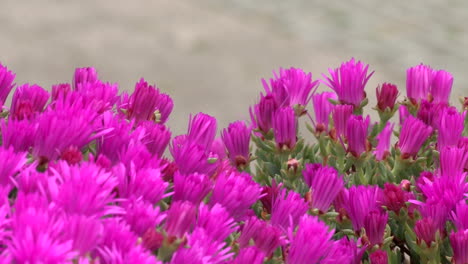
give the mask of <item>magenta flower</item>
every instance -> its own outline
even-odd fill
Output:
[[[285,107],[277,110],[274,115],[273,122],[273,130],[275,138],[276,143],[278,148],[282,149],[285,147],[289,149],[294,149],[297,139],[296,135],[297,131],[297,120],[294,111],[291,107]]]
[[[136,171],[132,166],[128,171],[121,163],[112,170],[118,181],[118,192],[120,197],[129,198],[133,196],[136,197],[142,197],[146,201],[155,204],[168,195],[165,192],[169,184],[162,179],[161,169],[155,169],[147,168]]]
[[[212,239],[221,242],[225,240],[231,233],[235,232],[237,228],[235,225],[236,224],[234,220],[230,215],[228,211],[222,206],[220,204],[216,204],[211,207],[201,204],[199,208],[198,217],[196,225],[196,228],[204,228],[207,234]]]
[[[271,213],[272,206],[278,196],[280,191],[282,187],[282,183],[278,184],[277,184],[275,180],[273,178],[271,185],[272,186],[263,186],[262,189],[262,196],[260,200],[263,206],[263,208],[268,214],[272,214]]]
[[[64,230],[64,236],[66,240],[72,241],[72,249],[78,252],[82,257],[94,250],[101,241],[103,234],[104,229],[102,223],[98,218],[76,214],[66,215],[65,222],[66,227]]]
[[[215,155],[219,157],[220,160],[225,160],[227,155],[226,154],[226,148],[224,143],[222,139],[220,138],[216,138],[213,142],[210,149],[210,152],[215,154]]]
[[[210,202],[210,206],[218,203],[225,207],[227,210],[235,220],[239,220],[243,218],[251,206],[260,198],[261,188],[257,183],[253,181],[251,176],[247,173],[233,172],[229,173],[223,172],[218,177],[213,190]]]
[[[468,137],[463,137],[459,140],[458,145],[459,146],[457,147],[462,148],[468,153]],[[465,164],[465,165],[464,169],[468,171],[468,160]]]
[[[461,231],[451,233],[450,236],[450,243],[452,247],[453,251],[453,263],[458,264],[468,263],[468,230],[459,230]]]
[[[4,147],[13,147],[15,151],[20,152],[26,152],[30,150],[34,143],[34,139],[37,128],[37,123],[26,120],[15,120],[11,119],[7,121],[3,119],[0,122],[2,139],[2,143]]]
[[[0,110],[3,110],[5,102],[14,85],[13,82],[15,78],[16,75],[5,66],[3,66],[0,62]]]
[[[463,173],[465,165],[468,161],[468,154],[464,148],[454,147],[443,147],[440,152],[440,172],[441,176],[457,179],[460,177],[464,177]]]
[[[331,239],[333,235],[333,231],[329,231],[329,227],[315,217],[311,216],[305,216],[301,217],[297,231],[295,235],[292,234],[292,229],[290,229],[289,238],[291,242],[289,252],[286,258],[286,263],[291,264],[297,264],[320,263],[321,260],[328,255],[333,246]]]
[[[317,163],[318,164],[306,164],[303,173],[302,171],[306,184],[311,188],[312,208],[318,208],[322,212],[327,212],[331,204],[338,194],[344,187],[344,182],[342,177],[335,168],[328,166],[323,166]]]
[[[10,117],[14,119],[19,119],[19,120],[32,118],[36,114],[42,112],[49,98],[49,93],[41,87],[37,85],[24,84],[20,86],[15,90],[12,101],[11,106],[10,113]]]
[[[422,100],[427,100],[430,90],[433,78],[433,70],[429,66],[422,64],[407,69],[407,77],[406,81],[407,97],[411,100],[413,104],[419,103]]]
[[[398,145],[401,151],[404,158],[415,156],[418,152],[425,141],[430,136],[432,132],[432,128],[426,125],[421,121],[411,116],[409,116],[404,122],[401,129]]]
[[[440,121],[438,128],[438,142],[437,140],[439,150],[446,146],[457,146],[460,139],[461,139],[464,128],[464,123],[466,112],[460,113],[453,107],[444,109],[441,114]]]
[[[82,99],[84,104],[88,106],[100,114],[104,112],[112,109],[114,105],[119,99],[118,94],[118,84],[104,83],[99,81],[94,83],[87,82],[83,83],[79,83],[76,90]],[[60,96],[58,99],[61,100]]]
[[[203,174],[196,173],[192,173],[184,175],[179,172],[175,172],[174,177],[174,194],[172,198],[174,202],[179,200],[184,201],[189,201],[195,204],[200,204],[206,196],[211,190],[213,185],[210,179],[207,175]]]
[[[370,66],[359,61],[356,62],[353,57],[350,61],[342,63],[341,67],[334,69],[329,69],[330,78],[323,74],[324,79],[322,82],[335,91],[340,102],[344,104],[352,104],[355,108],[359,107],[362,101],[366,97],[365,90],[365,86],[368,81],[374,72],[368,73],[368,68]]]
[[[138,199],[132,198],[122,203],[122,207],[124,208],[125,212],[124,219],[134,233],[140,237],[142,237],[149,229],[153,229],[161,223],[165,218],[165,214],[160,211],[159,207],[154,207],[152,203],[144,201],[141,197]]]
[[[150,121],[147,121],[140,123],[140,127],[143,127],[145,130],[145,136],[141,140],[151,154],[161,158],[165,150],[168,145],[171,138],[171,133],[169,129],[165,125],[159,124]]]
[[[229,264],[260,264],[264,263],[264,261],[266,254],[254,246],[250,246],[252,247],[247,247],[240,250],[238,255],[237,256],[233,261],[229,262]]]
[[[388,122],[384,128],[379,134],[376,138],[378,141],[378,143],[374,152],[374,154],[377,160],[383,160],[390,154],[389,149],[390,151],[390,142],[394,126],[394,124]]]
[[[51,263],[64,263],[72,260],[77,255],[72,250],[72,241],[63,239],[62,235],[66,228],[65,223],[60,217],[59,212],[50,207],[46,198],[36,194],[25,195],[19,191],[11,219],[11,228],[12,232],[11,239],[8,244],[8,250],[13,263],[36,263],[40,262]]]
[[[347,121],[346,130],[346,136],[348,143],[348,150],[353,156],[358,157],[367,150],[367,138],[370,121],[370,117],[368,115],[365,119],[361,116],[352,115]]]
[[[291,106],[300,105],[305,107],[311,99],[311,96],[315,91],[318,85],[318,81],[312,81],[312,74],[310,73],[306,74],[303,70],[294,68],[286,69],[280,68],[278,76],[274,71],[275,79],[270,79],[270,88],[266,81],[262,80],[265,90],[267,94],[272,94],[275,96],[276,100],[280,106]]]
[[[6,148],[0,146],[0,186],[5,187],[12,187],[12,182],[13,176],[17,173],[23,168],[27,161],[26,157],[26,153],[16,153],[12,147]]]
[[[79,166],[70,166],[64,162],[59,162],[54,170],[52,170],[53,174],[49,181],[49,185],[50,195],[53,201],[65,212],[69,214],[80,214],[88,216],[93,216],[100,217],[112,214],[121,214],[122,210],[118,207],[112,204],[116,201],[113,192],[117,185],[117,181],[113,175],[102,170],[94,164],[90,163],[83,163]]]
[[[82,68],[76,68],[75,71],[73,79],[73,87],[76,91],[80,85],[88,83],[94,84],[98,82],[99,81],[97,72],[95,68],[93,67],[86,67]]]
[[[190,118],[187,135],[187,139],[198,144],[203,147],[207,150],[210,149],[211,145],[215,138],[217,130],[217,122],[216,118],[203,113],[199,113],[193,117],[191,115]]]
[[[439,128],[441,116],[447,106],[443,104],[440,103],[436,104],[425,100],[421,100],[419,108],[417,114],[417,118],[424,122],[425,124],[430,126],[434,129],[438,129]]]
[[[323,131],[328,132],[329,117],[335,106],[328,100],[330,99],[337,100],[336,94],[332,92],[325,92],[317,94],[312,96],[313,105],[315,114],[315,128],[318,133]]]
[[[241,235],[238,239],[239,246],[242,248],[248,247],[251,240],[255,243],[255,246],[264,252],[266,256],[270,256],[276,249],[278,247],[284,244],[284,240],[282,236],[282,231],[278,228],[267,223],[261,220],[254,216],[248,219],[245,223],[242,229]]]
[[[183,136],[178,136],[173,139],[169,149],[179,170],[182,174],[199,173],[205,174],[209,176],[212,176],[216,170],[217,166],[219,162],[218,158],[215,154],[209,153],[204,149],[204,147],[194,142],[187,140],[186,136],[182,135]]]
[[[405,202],[406,204],[407,200],[403,191],[400,187],[394,184],[390,183],[385,183],[383,191],[383,196],[382,205],[383,205],[390,211],[392,211],[398,214],[399,214],[401,208],[405,207]]]
[[[379,207],[377,201],[381,200],[381,191],[378,186],[365,186],[362,185],[358,186],[352,186],[349,190],[349,198],[347,206],[346,204],[346,209],[352,222],[353,227],[355,231],[359,232],[364,226],[366,217],[371,211],[375,210],[379,210]]]
[[[420,242],[420,243],[425,242],[428,247],[430,246],[432,241],[435,241],[435,235],[438,229],[436,225],[433,220],[429,217],[427,217],[417,221],[414,227],[414,232]]]
[[[380,111],[385,111],[385,109],[393,110],[394,107],[398,96],[398,90],[396,85],[389,83],[383,83],[382,86],[378,86],[376,89],[377,102],[377,106]]]
[[[253,127],[258,129],[264,133],[268,133],[272,127],[273,117],[278,107],[278,105],[273,95],[268,93],[265,97],[262,93],[259,103],[255,105],[249,109],[251,120]]]
[[[388,212],[383,212],[376,210],[371,210],[364,220],[364,228],[366,232],[366,236],[367,236],[371,245],[379,245],[383,243],[384,233],[387,224],[388,218]]]
[[[188,232],[189,232],[194,228],[196,220],[197,209],[195,205],[190,202],[186,201],[176,201],[172,202],[170,208],[166,211],[167,214],[165,224],[165,229],[168,234],[175,237],[181,238]]]
[[[271,218],[270,220],[272,225],[279,227],[283,232],[287,232],[288,228],[294,228],[298,224],[301,217],[307,213],[308,209],[308,205],[304,198],[303,198],[297,193],[293,191],[287,191],[287,189],[282,189],[279,194],[274,203],[272,207]]]
[[[370,257],[370,264],[388,264],[388,257],[387,252],[380,249],[379,249],[370,254],[369,259]]]
[[[433,79],[430,92],[434,103],[442,103],[448,105],[451,91],[453,83],[453,76],[448,72],[444,70],[437,70],[439,71],[434,71],[433,75]]]
[[[229,159],[230,159],[232,164],[237,167],[242,166],[246,166],[249,162],[250,156],[250,152],[249,147],[251,135],[251,129],[246,126],[245,122],[241,121],[237,121],[230,124],[227,128],[222,131],[222,139],[226,147],[228,154]]]
[[[468,205],[464,202],[463,202],[456,205],[456,209],[451,213],[451,217],[455,226],[458,230],[464,230],[468,229]]]
[[[159,120],[162,124],[166,121],[173,108],[173,103],[171,98],[165,94],[161,94],[159,90],[154,86],[149,85],[143,78],[136,84],[134,92],[131,96],[123,94],[118,105],[119,110],[125,114],[130,119],[134,119],[138,122],[145,120]]]
[[[406,106],[402,105],[400,105],[398,111],[399,109],[399,122],[401,126],[407,118],[411,115],[408,110]]]
[[[350,118],[353,112],[353,106],[349,105],[335,105],[334,108],[332,116],[336,132],[336,136],[337,138],[341,138],[345,136],[348,119]]]
[[[325,264],[344,263],[356,264],[360,264],[363,256],[366,250],[365,246],[358,248],[358,244],[354,240],[350,240],[349,238],[345,236],[333,244],[331,251],[329,253],[321,263]],[[358,242],[360,245],[360,238]]]
[[[72,91],[71,86],[69,83],[60,83],[62,84],[57,84],[52,86],[51,93],[51,101],[53,102],[59,99],[59,98],[63,99],[64,98]]]

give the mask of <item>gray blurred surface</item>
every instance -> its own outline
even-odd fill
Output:
[[[314,79],[353,56],[370,64],[375,73],[367,87],[368,97],[374,97],[374,88],[380,82],[394,82],[403,90],[406,68],[424,62],[438,69],[443,68],[453,73],[455,80],[455,89],[452,95],[452,102],[462,94],[467,95],[468,43],[468,1],[381,1],[241,0],[223,1],[219,0],[137,1],[52,1],[2,0],[0,11],[0,61],[17,73],[17,83],[34,82],[48,88],[54,83],[70,81],[75,67],[93,66],[98,69],[101,79],[120,83],[120,89],[131,90],[138,79],[143,77],[172,95],[176,105],[169,123],[177,135],[185,130],[189,113],[205,112],[219,118],[221,128],[236,119],[247,118],[249,105],[253,104],[262,88],[260,78],[271,76],[271,71],[281,67],[297,66],[312,72]]]

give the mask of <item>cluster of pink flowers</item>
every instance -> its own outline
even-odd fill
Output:
[[[434,70],[423,64],[407,69],[406,98],[397,102],[399,92],[396,84],[384,83],[376,87],[378,123],[362,113],[367,103],[365,87],[372,74],[365,63],[352,59],[315,81],[311,74],[295,68],[281,69],[269,81],[263,80],[264,91],[250,110],[251,121],[235,121],[219,132],[216,117],[201,112],[190,117],[186,134],[173,136],[166,123],[173,108],[172,98],[143,79],[137,82],[133,92],[119,94],[118,85],[102,81],[94,68],[79,68],[75,72],[71,83],[57,84],[49,91],[35,84],[14,84],[15,74],[0,64],[0,263],[103,263],[232,264],[285,263],[291,264],[372,263],[468,263],[468,186],[466,175],[468,168],[468,131],[465,111],[468,107],[468,98],[463,99],[461,112],[448,103],[454,78],[445,70]],[[304,122],[317,140],[306,143],[298,130]],[[327,85],[332,91],[317,93],[319,84]],[[398,111],[400,124],[390,122]],[[12,98],[10,107],[4,105],[10,93]]]

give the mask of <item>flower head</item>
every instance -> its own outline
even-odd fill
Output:
[[[300,105],[305,107],[311,99],[311,94],[313,94],[318,85],[318,81],[312,81],[312,73],[307,74],[301,69],[292,68],[288,69],[280,68],[278,76],[275,72],[274,74],[276,79],[270,79],[270,88],[266,81],[262,79],[265,90],[267,94],[272,94],[275,96],[276,100],[280,106],[291,106]]]
[[[277,145],[281,150],[284,146],[292,150],[294,148],[297,140],[296,136],[297,130],[297,120],[294,111],[291,107],[286,107],[276,110],[273,120],[273,128],[275,139]]]
[[[73,78],[73,88],[78,90],[78,86],[82,84],[89,83],[93,84],[98,82],[99,81],[97,72],[95,68],[93,67],[85,67],[81,68],[76,68],[75,71]]]
[[[407,77],[406,82],[407,96],[413,103],[417,103],[422,100],[427,99],[429,94],[433,78],[433,71],[428,65],[421,64],[407,69]]]
[[[286,263],[302,264],[313,263],[320,263],[321,260],[328,255],[333,246],[331,239],[333,235],[333,231],[329,232],[329,227],[315,217],[311,216],[303,216],[300,220],[296,234],[294,235],[290,231],[290,248],[289,253],[287,256]]]
[[[240,248],[243,248],[248,246],[252,239],[257,247],[264,252],[266,256],[270,256],[278,246],[284,244],[284,240],[282,236],[282,232],[279,228],[260,220],[256,217],[250,217],[245,223],[242,229],[242,232],[238,240]]]
[[[398,214],[399,213],[401,208],[405,207],[405,204],[407,200],[405,196],[404,191],[398,186],[394,184],[390,183],[385,183],[383,191],[383,199],[382,204],[389,210],[394,212]]]
[[[315,127],[318,132],[324,131],[328,131],[328,127],[330,115],[334,108],[334,105],[328,100],[331,99],[337,100],[336,94],[332,92],[325,92],[313,95],[312,98],[314,108],[315,116]]]
[[[375,251],[369,256],[370,260],[370,264],[388,264],[388,257],[387,252],[380,249]]]
[[[189,125],[187,135],[187,139],[191,141],[195,142],[203,147],[207,150],[210,149],[211,145],[215,138],[217,130],[217,122],[216,118],[203,113],[199,113],[193,117],[190,117]]]
[[[362,116],[357,116],[353,115],[347,120],[346,133],[346,137],[348,141],[348,151],[356,157],[358,157],[367,150],[367,138],[370,121],[370,117],[368,116],[364,120]]]
[[[461,139],[464,128],[464,123],[466,112],[460,113],[453,107],[449,107],[451,108],[446,108],[442,111],[438,128],[438,148],[441,149],[446,146],[457,146],[460,139]]]
[[[353,57],[350,61],[342,63],[341,67],[334,69],[329,69],[330,77],[322,76],[326,79],[322,82],[335,91],[340,102],[344,104],[351,104],[356,108],[360,106],[362,100],[366,97],[365,92],[365,86],[374,72],[368,73],[368,67],[370,66],[365,64],[360,61],[356,62]]]
[[[199,208],[198,217],[196,225],[196,228],[204,228],[207,234],[211,239],[222,242],[232,233],[236,231],[237,227],[234,225],[236,224],[234,220],[229,213],[224,207],[219,204],[214,204],[211,208],[205,204],[201,204]]]
[[[122,207],[123,207],[125,211],[125,215],[123,217],[129,226],[132,231],[140,237],[142,237],[149,229],[153,229],[161,223],[165,219],[165,214],[160,211],[159,207],[154,207],[152,203],[145,201],[141,198],[132,198],[122,203]]]
[[[464,202],[463,202],[456,205],[456,209],[451,213],[451,216],[457,230],[464,230],[468,229],[468,205]]]
[[[187,174],[196,172],[204,174],[211,176],[216,170],[219,161],[216,155],[212,153],[208,153],[204,148],[204,147],[196,143],[197,142],[189,141],[183,134],[182,136],[178,136],[173,139],[169,149],[179,170],[183,174]]]
[[[401,126],[407,118],[411,115],[408,110],[406,106],[402,105],[400,105],[398,111],[399,109],[399,122]]]
[[[383,86],[379,86],[376,88],[377,102],[377,106],[380,111],[385,111],[385,109],[393,110],[396,100],[398,96],[398,90],[396,85],[388,83],[385,83],[381,85]]]
[[[169,235],[174,236],[181,238],[188,232],[189,232],[194,228],[196,220],[197,209],[195,205],[190,202],[186,201],[174,201],[171,205],[167,211],[167,215],[165,225],[165,230]]]
[[[390,142],[394,126],[395,125],[391,123],[387,123],[384,128],[379,134],[376,138],[378,141],[378,143],[374,152],[375,157],[376,156],[377,160],[384,160],[389,154],[390,146]]]
[[[168,145],[171,138],[171,133],[168,127],[162,124],[155,123],[150,121],[147,121],[140,123],[140,127],[143,127],[145,130],[145,135],[142,139],[142,142],[146,147],[151,154],[161,158],[165,150]]]
[[[366,236],[367,236],[371,245],[378,245],[382,244],[384,236],[384,232],[387,224],[388,218],[388,212],[382,212],[378,210],[373,210],[365,217],[364,222],[364,227],[366,232]]]
[[[20,86],[15,90],[12,101],[11,105],[10,114],[11,118],[20,120],[24,119],[28,119],[32,118],[36,114],[42,112],[49,98],[49,93],[41,87],[37,85],[24,84]]]
[[[250,207],[260,198],[261,188],[257,183],[253,181],[251,176],[247,173],[232,172],[230,173],[223,172],[218,177],[211,196],[210,205],[218,203],[226,208],[234,219],[238,220],[244,217]]]
[[[285,232],[290,228],[294,228],[298,224],[301,217],[306,213],[308,209],[308,205],[306,201],[297,193],[293,191],[287,191],[287,189],[282,189],[279,194],[274,203],[272,207],[271,218],[271,224],[280,228]]]
[[[249,145],[250,141],[251,133],[251,129],[247,127],[243,121],[237,121],[228,125],[230,126],[222,131],[222,139],[226,148],[228,152],[228,156],[234,166],[244,166],[249,163],[250,155]]]
[[[379,210],[379,207],[377,201],[380,200],[381,195],[381,191],[378,186],[365,186],[362,185],[358,186],[352,186],[349,190],[349,198],[347,206],[346,204],[346,209],[352,222],[353,227],[355,231],[360,231],[361,228],[364,227],[366,217],[371,211],[375,210]]]
[[[21,170],[27,161],[26,157],[26,153],[16,153],[12,147],[6,148],[0,146],[0,187],[12,187],[12,182],[13,176]]]
[[[203,174],[196,173],[192,173],[184,175],[179,172],[175,172],[174,177],[174,194],[172,198],[174,202],[180,200],[185,201],[189,201],[195,204],[200,204],[205,197],[211,190],[213,185],[210,179],[207,175]]]
[[[251,120],[254,127],[260,129],[264,133],[268,133],[272,127],[273,117],[278,107],[278,105],[273,95],[269,94],[265,95],[261,94],[260,102],[249,109]]]
[[[438,103],[448,104],[453,83],[453,76],[448,72],[444,70],[437,70],[439,71],[434,71],[433,75],[433,79],[430,92],[433,100],[433,102]]]
[[[423,144],[432,132],[432,128],[426,125],[421,121],[411,116],[409,116],[404,122],[402,126],[400,135],[398,145],[404,157],[410,157],[416,155]]]
[[[5,66],[0,63],[0,110],[3,110],[5,102],[14,85],[13,82],[15,78],[16,75]]]
[[[468,161],[468,152],[464,148],[454,147],[443,147],[440,152],[440,174],[446,177],[455,178],[464,177],[463,173],[465,166]]]
[[[327,212],[331,204],[340,191],[344,188],[344,182],[342,177],[335,168],[328,166],[323,166],[320,164],[306,164],[305,168],[302,172],[306,183],[310,188],[312,193],[312,207],[318,209],[322,212]]]
[[[452,247],[453,251],[453,261],[457,264],[468,263],[468,230],[459,230],[461,231],[451,233],[450,236],[450,243]]]
[[[334,108],[332,116],[336,132],[336,136],[337,138],[341,138],[345,136],[346,132],[347,123],[353,112],[353,106],[349,105],[335,105]]]
[[[247,247],[240,250],[239,253],[235,259],[231,262],[228,263],[230,264],[260,264],[264,263],[264,261],[266,254],[255,246],[250,246],[252,247]]]

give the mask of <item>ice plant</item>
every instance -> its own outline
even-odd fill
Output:
[[[382,86],[378,86],[376,89],[377,104],[377,108],[381,111],[385,111],[386,109],[393,110],[395,106],[396,100],[398,96],[398,90],[396,85],[389,83],[383,83]]]
[[[320,263],[324,264],[347,263],[467,263],[468,211],[467,198],[468,146],[466,113],[468,97],[462,100],[462,112],[449,102],[453,78],[449,72],[420,65],[407,70],[407,99],[397,102],[398,88],[389,82],[377,87],[377,111],[380,118],[371,125],[369,116],[363,116],[367,100],[364,88],[369,78],[368,65],[352,59],[333,71],[324,82],[335,91],[314,94],[318,84],[311,75],[298,68],[282,69],[269,82],[263,81],[265,90],[250,111],[250,123],[239,119],[220,132],[214,117],[201,113],[190,117],[187,133],[173,137],[166,121],[173,107],[173,99],[142,79],[131,94],[119,93],[118,84],[101,81],[93,67],[78,68],[71,81],[52,86],[51,94],[37,85],[20,84],[13,90],[14,73],[0,65],[0,263],[92,263],[201,264]],[[307,142],[308,132],[299,129],[311,99],[315,115],[309,115],[316,141]],[[388,122],[398,110],[401,122],[393,124]],[[10,91],[13,95],[11,107],[3,105]],[[399,141],[391,145],[393,132]]]
[[[365,86],[374,72],[368,73],[369,66],[352,58],[350,61],[342,63],[341,67],[334,69],[329,69],[330,78],[323,74],[324,79],[323,83],[335,91],[340,102],[344,104],[348,104],[352,105],[357,109],[366,97]]]
[[[251,133],[251,129],[247,127],[243,121],[239,121],[229,124],[228,128],[227,128],[222,131],[222,139],[227,150],[229,159],[234,166],[239,167],[245,166],[249,163],[250,155],[249,145],[250,141]]]
[[[411,116],[409,116],[404,122],[401,129],[398,145],[403,156],[406,158],[414,156],[417,154],[423,144],[432,132],[432,128],[426,125],[421,121]]]
[[[312,73],[306,73],[301,69],[297,69],[292,67],[289,69],[280,68],[279,74],[274,73],[275,79],[270,79],[270,85],[264,80],[262,80],[266,93],[274,95],[276,100],[280,106],[289,106],[293,107],[297,105],[304,107],[307,105],[311,98],[311,96],[315,91],[318,85],[318,81],[312,81]]]
[[[303,216],[300,220],[297,231],[294,235],[292,229],[290,229],[289,238],[291,241],[289,252],[286,259],[286,263],[293,264],[320,263],[320,261],[328,255],[332,247],[331,238],[334,232],[330,232],[328,227],[325,223],[321,222],[315,217],[307,216]],[[314,237],[314,239],[310,239],[310,237]]]
[[[353,107],[350,105],[335,105],[334,108],[332,115],[336,133],[336,137],[339,138],[344,138],[346,133],[346,129],[348,120],[351,116],[353,112]]]
[[[328,99],[332,99],[336,100],[336,94],[332,92],[325,92],[313,95],[312,98],[314,108],[315,116],[315,128],[317,132],[323,132],[323,131],[327,132],[329,128],[328,127],[330,115],[333,110],[334,106]]]
[[[368,116],[364,120],[362,116],[358,116],[352,115],[348,120],[346,126],[346,130],[345,134],[348,142],[348,150],[353,156],[358,157],[367,150],[367,138],[370,121],[370,117]]]
[[[453,83],[453,76],[448,72],[444,70],[438,70],[433,73],[433,79],[430,92],[433,102],[438,103],[448,104],[450,96]]]
[[[306,184],[310,187],[311,191],[311,202],[312,208],[317,208],[322,212],[326,212],[337,195],[342,190],[344,186],[344,182],[342,176],[338,174],[337,170],[332,167],[327,166],[323,166],[320,164],[306,164],[305,169],[302,173],[303,173]]]
[[[294,148],[297,140],[296,136],[297,130],[297,120],[295,116],[294,111],[291,107],[285,107],[277,110],[274,115],[273,120],[273,129],[276,143],[278,148],[281,149],[285,148],[290,149]]]
[[[468,261],[468,230],[460,230],[460,231],[452,233],[450,236],[450,243],[453,249],[453,257],[454,263],[458,264],[467,263]]]
[[[194,116],[190,118],[187,135],[187,139],[190,141],[195,142],[200,145],[206,149],[210,149],[211,145],[215,138],[217,127],[217,122],[215,118],[209,115],[203,113],[199,113]]]
[[[6,100],[14,85],[13,82],[15,78],[16,75],[5,66],[4,65],[0,63],[0,108],[3,112],[4,105]]]
[[[272,94],[268,94],[264,95],[262,93],[260,99],[257,105],[252,106],[249,110],[252,123],[256,129],[258,129],[264,133],[268,133],[272,127],[273,116],[278,107],[278,103],[276,102],[275,98]]]
[[[282,189],[279,194],[274,203],[272,207],[271,216],[271,224],[280,228],[285,232],[290,228],[294,228],[298,224],[301,217],[307,212],[308,208],[308,204],[298,193],[291,191],[288,192],[286,189]]]
[[[406,82],[407,96],[411,101],[414,104],[418,103],[422,100],[428,99],[429,94],[433,78],[433,71],[428,65],[421,64],[407,69],[407,75]]]

